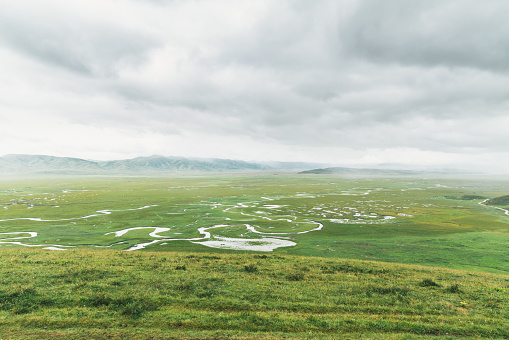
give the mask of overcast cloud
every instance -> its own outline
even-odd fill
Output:
[[[356,164],[392,162],[436,166],[465,166],[509,172],[509,38],[509,1],[437,0],[321,0],[267,1],[202,0],[74,0],[0,0],[0,155],[14,153],[45,154],[93,159],[117,159],[156,154],[195,157],[214,157],[250,160],[277,160]]]

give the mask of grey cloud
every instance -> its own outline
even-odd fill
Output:
[[[338,16],[337,1],[278,1],[261,15],[256,22],[252,30],[248,31],[247,36],[233,34],[224,38],[219,44],[220,48],[219,55],[220,61],[246,64],[261,68],[276,69],[280,72],[309,68],[318,69],[322,67],[328,67],[335,57],[334,47],[329,44],[337,35],[335,28],[337,24]]]
[[[63,13],[12,13],[5,11],[0,14],[0,39],[14,49],[28,56],[48,64],[82,74],[98,76],[115,76],[122,67],[137,67],[146,60],[147,53],[160,45],[159,40],[145,34],[105,23],[95,23],[82,21],[78,18],[69,18]]]
[[[457,0],[443,1],[435,0],[427,1],[421,0],[413,1],[399,0],[387,1],[363,0],[356,12],[342,28],[341,36],[348,53],[376,62],[406,63],[417,65],[438,65],[452,67],[470,67],[496,71],[509,69],[509,24],[506,14],[509,10],[509,3],[505,1],[473,1]]]
[[[145,3],[157,5],[173,5],[182,0],[134,0],[140,3]]]
[[[38,79],[44,79],[55,99],[42,102],[55,119],[90,128],[110,127],[134,136],[161,135],[180,138],[190,146],[207,137],[212,149],[213,139],[230,142],[225,148],[243,150],[242,145],[230,145],[232,141],[239,140],[285,148],[326,148],[332,150],[354,150],[408,148],[437,152],[465,153],[505,149],[509,142],[509,135],[500,127],[507,123],[509,78],[506,65],[509,28],[501,14],[509,6],[502,2],[440,1],[267,1],[240,25],[235,15],[243,12],[245,2],[218,2],[225,6],[239,6],[227,15],[220,10],[210,15],[202,6],[210,1],[133,1],[125,2],[137,25],[117,20],[111,23],[103,18],[94,21],[88,16],[65,18],[46,12],[25,17],[0,14],[0,43],[43,63],[28,73],[19,72],[10,76],[32,84],[33,91],[41,98]],[[54,66],[73,71],[54,73]],[[184,140],[188,135],[196,136],[196,140]],[[75,97],[69,102],[64,98],[70,94]],[[143,7],[143,15],[137,16],[137,10]]]

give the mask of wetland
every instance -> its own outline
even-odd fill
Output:
[[[416,176],[382,178],[309,175],[222,175],[166,177],[108,177],[27,179],[0,182],[0,248],[33,247],[51,250],[67,250],[79,248],[97,248],[132,251],[274,252],[285,254],[360,259],[425,265],[508,273],[509,220],[506,207],[486,205],[486,200],[505,195],[509,192],[509,182],[500,180],[441,178],[423,178]]]

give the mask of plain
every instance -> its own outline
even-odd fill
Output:
[[[0,248],[2,278],[1,333],[4,338],[182,338],[197,339],[220,338],[338,338],[409,338],[435,336],[507,338],[509,334],[506,326],[509,280],[508,273],[509,217],[501,210],[483,203],[485,199],[505,196],[509,191],[509,182],[484,178],[357,177],[306,175],[209,175],[158,178],[124,177],[51,178],[10,180],[1,183]]]

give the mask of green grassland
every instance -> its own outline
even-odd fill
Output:
[[[186,251],[216,253],[239,253],[247,243],[254,246],[279,241],[294,245],[272,248],[279,254],[361,259],[475,270],[497,273],[509,273],[509,217],[501,210],[479,204],[483,199],[503,196],[509,192],[509,182],[472,179],[375,178],[304,175],[272,175],[196,176],[168,178],[65,178],[0,182],[0,248],[28,247],[74,249],[78,247],[126,250],[140,244],[152,243],[135,251]],[[137,227],[118,236],[114,232]],[[211,237],[207,238],[199,228],[206,228]],[[155,228],[163,228],[154,236]]]
[[[0,339],[303,339],[336,339],[340,338],[387,339],[482,338],[505,339],[509,337],[509,276],[504,275],[355,260],[330,259],[272,254],[227,254],[143,252],[130,252],[78,249],[65,252],[55,252],[38,249],[0,249]]]
[[[99,177],[23,179],[0,182],[0,339],[122,339],[216,339],[343,338],[403,339],[426,338],[508,338],[509,264],[509,217],[501,206],[490,206],[486,200],[506,196],[509,192],[509,181],[483,178],[424,178],[415,176],[378,178],[323,175],[252,175],[168,176],[167,178]]]

